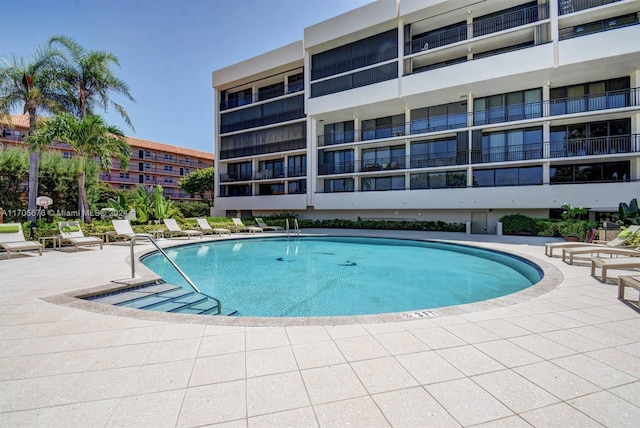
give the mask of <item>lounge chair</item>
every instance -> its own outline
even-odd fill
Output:
[[[43,253],[43,245],[38,242],[25,240],[24,234],[20,223],[6,223],[4,224],[0,224],[0,247],[6,251],[8,260],[11,258],[12,253],[17,252],[31,250],[38,250],[41,257]]]
[[[182,230],[175,219],[163,219],[164,224],[167,226],[170,238],[173,238],[174,234],[181,236],[187,236],[189,240],[191,236],[198,236],[202,238],[204,232],[197,230]]]
[[[112,224],[115,230],[115,234],[110,234],[111,238],[115,239],[120,238],[124,238],[125,240],[129,240],[135,235],[143,235],[151,238],[151,234],[139,234],[133,231],[129,220],[121,220],[113,219]]]
[[[103,247],[103,239],[93,236],[85,236],[82,231],[79,222],[75,221],[58,222],[60,237],[60,242],[62,243],[67,242],[71,244],[75,247],[75,251],[78,251],[80,246],[86,246],[99,245],[101,250]]]
[[[198,225],[202,232],[205,233],[226,234],[230,235],[231,233],[232,232],[228,229],[222,228],[212,228],[207,219],[203,218],[197,218]]]
[[[256,226],[245,226],[239,218],[232,218],[234,225],[230,226],[230,229],[235,232],[249,231],[250,233],[254,233],[258,232],[263,233],[264,229],[261,228]]]
[[[632,236],[640,230],[640,226],[635,225],[631,225],[624,231],[632,231],[629,235],[621,238],[617,237],[614,239],[605,243],[600,243],[594,242],[590,243],[586,242],[563,242],[545,243],[545,255],[552,257],[553,255],[553,249],[558,248],[565,249],[563,248],[584,247],[589,246],[604,247],[608,247],[612,248],[621,246]]]
[[[601,268],[600,282],[607,283],[607,273],[608,269],[621,269],[625,270],[632,269],[636,269],[640,268],[640,257],[619,257],[615,258],[595,258],[591,259],[591,276],[596,277],[596,269]]]
[[[630,287],[636,290],[640,291],[640,276],[619,276],[618,281],[619,286],[618,287],[618,299],[626,303],[629,301],[625,297],[625,287]],[[636,301],[634,306],[636,310],[640,310],[640,302]]]
[[[597,247],[587,247],[583,246],[581,247],[567,248],[563,249],[563,253],[562,260],[569,264],[573,264],[574,256],[579,255],[589,255],[589,258],[598,257],[602,255],[619,256],[626,256],[635,257],[640,256],[640,249],[620,248],[611,248],[605,247],[601,248]]]
[[[263,219],[261,218],[256,217],[255,220],[258,226],[259,227],[264,230],[272,230],[277,232],[282,231],[284,231],[284,228],[279,226],[269,226],[265,223]]]

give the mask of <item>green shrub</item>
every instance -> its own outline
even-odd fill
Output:
[[[560,222],[548,219],[535,219],[537,227],[538,232],[538,236],[551,237],[560,236],[560,233],[558,229],[559,223]]]
[[[512,214],[501,217],[499,221],[503,223],[503,233],[509,235],[516,235],[524,233],[537,235],[539,231],[537,221],[530,217],[519,214]]]
[[[173,206],[181,212],[183,217],[187,218],[204,217],[209,216],[210,212],[210,208],[208,204],[201,202],[196,202],[192,203],[186,202],[176,202]]]
[[[588,230],[591,228],[595,228],[597,225],[596,223],[584,220],[569,220],[567,221],[563,221],[558,223],[558,230],[561,236],[566,237],[577,237],[580,241],[584,241]]]

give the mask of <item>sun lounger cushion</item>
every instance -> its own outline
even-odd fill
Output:
[[[19,232],[20,228],[19,225],[15,224],[0,224],[0,233],[15,233]]]
[[[633,231],[631,229],[628,229],[624,230],[617,235],[618,238],[627,238],[633,235]]]

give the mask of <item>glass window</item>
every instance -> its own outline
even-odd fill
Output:
[[[390,179],[392,180],[391,186],[393,190],[404,190],[405,188],[405,179],[404,175],[400,175],[398,176],[394,176]]]
[[[630,177],[630,164],[627,160],[627,162],[623,162],[603,163],[603,181],[628,181]]]
[[[543,170],[542,166],[537,166],[535,167],[525,167],[519,168],[519,185],[543,185]]]
[[[473,187],[494,187],[494,170],[473,170]]]
[[[550,167],[550,183],[568,183],[573,182],[573,166],[569,165],[563,165],[559,166],[554,166]]]
[[[602,164],[587,164],[583,165],[577,165],[575,168],[575,181],[591,182],[598,181],[602,181]]]
[[[411,174],[410,177],[410,188],[413,189],[427,189],[429,188],[428,179],[428,175],[425,173],[421,173],[417,174]]]
[[[508,107],[507,112],[508,116],[508,120],[512,121],[515,120],[521,120],[525,118],[524,111],[524,92],[515,92],[507,94],[507,105]]]
[[[326,193],[341,192],[352,192],[354,189],[353,182],[353,178],[347,178],[343,179],[325,180],[324,183],[324,188]]]
[[[524,114],[526,119],[540,117],[542,116],[542,89],[532,89],[530,90],[524,91]]]
[[[447,188],[446,172],[438,172],[436,173],[430,173],[429,176],[429,188],[434,189],[443,188]]]
[[[518,168],[504,168],[495,170],[495,186],[514,186],[518,185]]]
[[[299,180],[295,181],[292,181],[288,183],[288,193],[291,194],[295,194],[306,193],[306,180]]]
[[[467,175],[466,171],[452,171],[447,173],[447,187],[452,188],[467,188]]]

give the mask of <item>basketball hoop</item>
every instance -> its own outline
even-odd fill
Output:
[[[38,196],[36,199],[36,205],[41,207],[46,208],[50,205],[51,205],[53,201],[50,197],[44,196]]]

